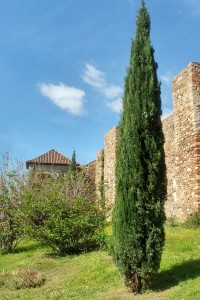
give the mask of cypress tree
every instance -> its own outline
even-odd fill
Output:
[[[74,153],[73,151],[71,162],[69,168],[70,171],[76,171],[77,169],[76,164],[77,166],[76,161],[76,154],[74,149]]]
[[[157,65],[154,59],[154,51],[151,45],[150,36],[150,17],[145,5],[143,0],[137,17],[135,38],[131,47],[130,63],[126,74],[124,86],[123,107],[120,120],[116,162],[116,198],[113,216],[114,254],[114,258],[123,276],[125,283],[132,292],[138,293],[144,290],[157,272],[160,264],[161,256],[165,238],[163,225],[165,220],[164,204],[166,197],[166,171],[164,153],[164,137],[162,129],[161,114],[160,84],[157,77]]]

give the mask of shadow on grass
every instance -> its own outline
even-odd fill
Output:
[[[154,281],[151,288],[155,291],[159,291],[166,290],[173,287],[177,285],[181,282],[191,279],[194,279],[200,276],[200,259],[194,259],[196,260],[192,260],[184,262],[183,263],[178,265],[174,265],[171,269],[163,271],[160,272]]]
[[[28,252],[31,251],[37,250],[39,248],[45,248],[45,245],[39,242],[32,242],[30,243],[19,245],[15,248],[13,249],[12,253]]]

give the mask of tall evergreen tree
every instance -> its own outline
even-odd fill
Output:
[[[165,220],[164,204],[166,197],[166,171],[164,153],[164,139],[161,120],[161,113],[160,84],[157,77],[157,65],[154,59],[154,51],[151,45],[150,38],[150,17],[143,0],[137,18],[135,39],[132,43],[130,59],[130,64],[127,70],[124,87],[123,107],[119,127],[119,138],[117,148],[116,173],[116,202],[113,214],[114,257],[120,269],[126,284],[132,291],[137,293],[142,291],[151,280],[158,270],[165,238],[163,225]]]
[[[76,171],[77,169],[76,164],[77,166],[76,161],[76,154],[74,149],[74,153],[73,151],[71,162],[69,168],[71,171]]]

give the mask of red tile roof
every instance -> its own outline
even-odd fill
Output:
[[[69,165],[70,163],[70,159],[67,157],[59,153],[57,150],[53,149],[48,152],[34,159],[26,161],[26,167],[28,168],[30,164],[50,164],[65,165]]]

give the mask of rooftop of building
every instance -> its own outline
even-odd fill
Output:
[[[67,156],[65,156],[57,151],[58,150],[53,149],[31,160],[26,161],[26,167],[28,170],[29,166],[29,165],[34,164],[57,165],[69,165],[71,161]]]

